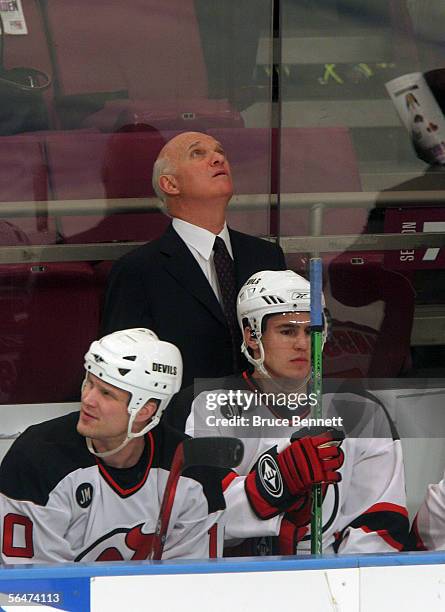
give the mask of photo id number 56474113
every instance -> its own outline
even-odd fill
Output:
[[[24,593],[20,592],[18,593],[8,593],[8,599],[7,603],[11,605],[18,604],[24,605],[29,604],[33,605],[44,604],[62,604],[62,594],[57,592],[38,592],[34,593],[28,592]]]

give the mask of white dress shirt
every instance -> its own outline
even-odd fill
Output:
[[[205,229],[194,225],[177,218],[173,218],[172,224],[174,229],[185,243],[196,260],[203,272],[214,292],[219,302],[221,303],[221,295],[213,258],[213,248],[216,235]],[[226,223],[218,235],[224,242],[231,257],[233,260],[233,254],[228,229]]]

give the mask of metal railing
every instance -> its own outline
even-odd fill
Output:
[[[346,192],[342,193],[280,194],[280,209],[310,209],[310,235],[278,237],[278,241],[286,254],[337,253],[342,252],[408,250],[445,247],[445,232],[435,232],[400,234],[393,233],[375,234],[321,235],[324,210],[335,208],[353,208],[370,209],[376,206],[382,207],[437,206],[445,205],[445,191],[394,191],[390,192]],[[1,217],[29,217],[50,216],[57,220],[64,216],[77,215],[104,215],[138,213],[152,214],[161,211],[157,198],[123,198],[117,199],[71,200],[0,203],[0,213]],[[0,264],[51,262],[116,260],[143,243],[118,241],[105,243],[85,244],[55,244],[40,246],[0,246]],[[411,340],[411,345],[445,344],[445,305],[426,306],[418,305],[416,309]],[[273,194],[234,195],[230,209],[237,211],[261,210],[277,206],[277,197]],[[266,239],[276,241],[277,237],[267,235]]]
[[[280,209],[310,209],[310,235],[279,237],[278,241],[286,254],[303,253],[330,253],[346,251],[383,251],[403,249],[445,248],[445,233],[435,232],[400,234],[393,233],[375,234],[323,235],[321,230],[324,210],[335,208],[353,208],[370,209],[374,207],[398,206],[445,206],[445,191],[396,191],[392,192],[352,192],[300,194],[302,193],[280,194]],[[103,215],[138,213],[150,214],[161,211],[157,198],[123,198],[121,199],[53,200],[34,202],[3,202],[0,206],[0,216],[5,217],[31,217],[48,216],[57,219],[64,216]],[[84,244],[62,244],[38,246],[0,246],[0,264],[12,263],[37,262],[115,260],[142,243],[117,241],[106,243]],[[231,209],[237,211],[261,210],[267,206],[276,207],[277,197],[273,194],[236,195],[232,198]],[[278,238],[268,236],[269,241]]]

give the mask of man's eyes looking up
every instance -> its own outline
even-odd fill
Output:
[[[196,158],[203,157],[207,155],[207,153],[211,154],[212,152],[213,151],[208,151],[204,149],[193,149],[190,154],[191,158]],[[225,158],[226,157],[225,152],[223,149],[216,149],[215,151],[223,157]]]

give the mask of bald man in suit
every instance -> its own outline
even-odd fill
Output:
[[[227,308],[225,286],[215,267],[214,255],[215,239],[220,238],[233,266],[234,278],[233,297],[254,272],[266,269],[279,270],[286,268],[284,256],[280,247],[267,241],[232,230],[226,225],[226,210],[233,191],[231,169],[221,143],[205,133],[187,132],[174,137],[163,147],[153,167],[153,186],[173,220],[163,236],[127,254],[115,264],[110,275],[104,307],[101,335],[122,329],[140,326],[152,329],[165,340],[174,343],[181,351],[184,363],[183,387],[192,384],[195,378],[216,378],[236,372],[247,365],[237,360],[241,337],[231,324]]]

